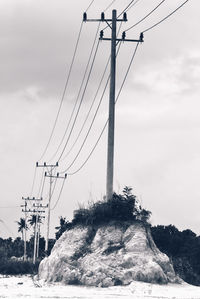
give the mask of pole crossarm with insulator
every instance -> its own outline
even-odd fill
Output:
[[[141,33],[139,39],[126,39],[126,34],[124,31],[122,34],[122,38],[117,38],[116,34],[117,26],[117,22],[127,22],[127,15],[125,11],[123,14],[123,18],[117,18],[117,11],[113,9],[112,14],[112,19],[106,19],[103,11],[100,19],[88,19],[85,11],[83,17],[83,22],[105,22],[111,30],[111,38],[104,38],[104,32],[102,29],[100,32],[100,40],[104,41],[111,41],[111,51],[110,74],[110,83],[109,104],[109,108],[108,131],[108,135],[107,158],[107,168],[106,189],[106,196],[107,200],[113,197],[113,186],[114,164],[114,141],[115,119],[115,104],[116,72],[116,47],[119,42],[143,42],[143,33]]]

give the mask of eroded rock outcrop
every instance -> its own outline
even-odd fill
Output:
[[[104,226],[100,226],[95,228],[79,226],[65,232],[55,244],[50,256],[41,262],[39,268],[39,278],[47,282],[62,282],[65,284],[81,284],[91,286],[100,286],[104,287],[116,285],[125,285],[130,284],[133,280],[155,283],[179,282],[176,276],[172,265],[166,255],[160,252],[153,241],[149,228],[141,222],[129,223],[127,222],[122,225],[114,223]]]

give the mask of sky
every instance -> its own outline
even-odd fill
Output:
[[[200,86],[200,40],[197,30],[200,24],[197,12],[200,8],[199,1],[189,0],[183,7],[167,20],[144,34],[144,43],[140,43],[116,106],[114,173],[114,192],[121,192],[126,185],[131,186],[141,205],[152,212],[151,223],[167,225],[172,224],[181,230],[190,229],[199,235],[200,231],[199,211],[200,207],[200,105],[199,100]],[[117,9],[118,15],[129,4],[130,0],[116,1],[109,7],[111,0],[94,1],[90,7],[90,0],[45,0],[41,1],[29,0],[0,0],[0,141],[1,175],[0,237],[18,237],[17,222],[23,215],[21,205],[25,204],[21,197],[41,197],[40,183],[43,177],[42,168],[37,168],[34,186],[33,181],[36,161],[55,164],[64,145],[63,142],[55,155],[70,118],[78,93],[96,33],[106,27],[104,22],[98,29],[98,22],[88,22],[83,24],[76,55],[57,123],[50,143],[45,154],[44,151],[53,127],[67,78],[82,20],[82,13],[87,10],[88,18],[99,18],[103,10],[107,18],[111,18],[112,9]],[[81,170],[73,175],[68,175],[58,202],[57,201],[63,180],[58,178],[50,206],[55,207],[51,212],[50,234],[53,238],[60,215],[71,220],[74,210],[93,201],[101,200],[105,194],[106,178],[107,132],[105,132],[91,157]],[[83,131],[76,145],[69,151],[84,121],[96,91],[110,54],[110,41],[100,41],[94,63],[77,120],[63,156],[55,172],[72,173],[78,170],[88,156],[98,138],[108,116],[108,91],[107,89],[91,131],[81,153],[69,170],[65,171],[74,159],[81,145],[89,127],[109,73],[108,67],[96,101]],[[155,24],[184,2],[180,0],[166,0],[157,10],[137,26],[127,32],[127,39],[138,39],[141,32]],[[127,11],[128,23],[118,24],[119,35],[141,19],[161,2],[157,0],[139,0]],[[116,95],[119,90],[137,43],[125,42],[120,45],[117,60]],[[48,201],[49,179],[46,177],[42,196],[44,206]],[[110,28],[105,28],[103,37],[110,37]],[[41,232],[45,234],[45,221]],[[85,82],[80,92],[84,90]]]

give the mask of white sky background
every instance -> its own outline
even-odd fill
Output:
[[[159,26],[147,32],[144,36],[144,43],[140,45],[132,67],[116,108],[115,171],[114,185],[116,192],[121,192],[125,185],[131,186],[144,207],[152,211],[152,224],[173,224],[180,229],[189,228],[200,235],[199,211],[200,207],[200,105],[199,101],[200,61],[199,15],[200,5],[199,1],[191,0],[174,15]],[[89,4],[90,0],[45,0],[41,1],[29,0],[0,0],[0,146],[1,168],[1,189],[0,218],[7,226],[0,222],[0,238],[12,235],[17,236],[17,221],[22,215],[20,206],[22,197],[30,196],[35,164],[42,154],[51,131],[61,97],[72,56],[83,13]],[[54,228],[58,223],[61,215],[71,219],[73,211],[81,203],[101,199],[105,192],[106,154],[106,133],[89,161],[77,175],[68,177],[61,199],[52,214],[51,229],[51,236],[54,236]],[[97,27],[96,23],[84,23],[76,60],[54,137],[47,153],[41,161],[47,161],[55,151],[64,132],[77,93]],[[101,42],[94,68],[75,130],[76,134],[84,119],[85,114],[93,97],[110,50],[109,42]],[[138,38],[141,32],[164,17],[184,1],[166,0],[164,4],[150,17],[132,30],[127,32],[127,38]],[[105,97],[93,129],[81,155],[70,171],[76,170],[83,162],[99,135],[107,116],[108,97]],[[122,30],[127,28],[139,20],[160,2],[156,0],[140,0],[128,13],[128,23],[123,25]],[[119,87],[135,46],[133,43],[123,43],[121,47],[117,63],[117,86]],[[101,13],[112,0],[96,1],[88,11],[88,18],[99,18]],[[129,4],[129,0],[116,0],[114,7],[120,12]],[[77,151],[78,145],[70,157],[61,163],[58,171],[66,168]],[[32,196],[37,196],[41,174],[39,168]],[[58,188],[52,201],[54,205],[62,181],[58,181]],[[108,28],[104,33],[105,38],[111,36]],[[106,17],[111,17],[111,8],[106,13]],[[48,192],[46,183],[44,195]]]

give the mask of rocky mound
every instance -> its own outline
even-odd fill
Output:
[[[39,278],[47,282],[61,282],[65,284],[81,284],[89,286],[97,286],[106,287],[116,285],[125,285],[130,284],[133,280],[154,283],[158,283],[179,282],[176,276],[172,265],[167,256],[159,251],[152,239],[149,228],[141,222],[130,223],[126,222],[121,225],[115,222],[105,226],[100,226],[95,228],[79,226],[65,232],[55,244],[50,256],[41,262],[39,268]]]

